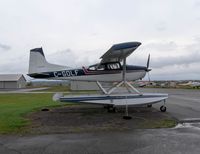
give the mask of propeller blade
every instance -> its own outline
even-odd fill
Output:
[[[148,56],[147,65],[147,70],[149,68],[150,58],[150,53]]]
[[[147,64],[147,71],[149,86],[151,82],[149,71],[151,71],[151,69],[149,69],[150,59],[150,54],[148,55]]]

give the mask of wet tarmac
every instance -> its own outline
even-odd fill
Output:
[[[199,125],[197,126],[187,125],[185,126],[179,126],[178,128],[164,129],[153,129],[137,130],[125,132],[88,133],[86,134],[58,134],[50,135],[30,136],[20,137],[2,136],[0,142],[0,153],[13,154],[22,153],[27,154],[54,153],[58,154],[65,153],[75,154],[82,153],[88,154],[103,153],[121,153],[125,154],[134,153],[159,154],[163,153],[170,154],[174,153],[175,154],[179,153],[184,154],[200,154],[200,148],[199,144],[200,138],[200,129]]]
[[[166,89],[164,88],[160,89],[144,88],[146,89],[141,89],[142,91],[149,92],[154,92],[167,93],[169,94],[169,98],[167,100],[166,104],[167,108],[167,112],[180,121],[185,121],[185,120],[189,122],[191,120],[200,121],[200,90],[186,89]],[[158,103],[159,104],[152,105],[158,110],[162,103]]]
[[[13,154],[18,153],[30,154],[49,153],[92,153],[90,154],[97,153],[146,153],[151,154],[164,153],[169,154],[167,153],[200,154],[200,122],[199,124],[200,116],[200,90],[192,90],[170,89],[143,89],[143,91],[148,92],[156,91],[160,92],[169,93],[169,98],[167,101],[167,113],[170,114],[179,120],[182,124],[178,124],[175,128],[161,129],[137,129],[129,131],[118,131],[85,133],[63,134],[56,134],[28,136],[20,136],[0,135],[0,153],[9,153]],[[157,104],[153,106],[158,110],[161,104]]]

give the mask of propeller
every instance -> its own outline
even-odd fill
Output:
[[[150,80],[151,82],[150,77],[149,71],[153,70],[151,69],[149,69],[150,59],[150,53],[148,56],[147,63],[146,70],[148,77],[149,83],[150,85]]]

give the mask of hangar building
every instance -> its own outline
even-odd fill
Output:
[[[22,75],[24,74],[0,74],[0,89],[12,89],[25,88],[26,84],[26,80],[24,76]]]

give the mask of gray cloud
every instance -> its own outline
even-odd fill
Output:
[[[0,49],[4,51],[7,51],[11,49],[11,46],[0,43]]]
[[[146,44],[145,44],[141,47],[145,50],[158,51],[161,53],[164,51],[169,51],[176,50],[178,46],[176,43],[177,42],[171,41],[161,42],[155,41],[154,42]]]
[[[192,63],[200,62],[200,52],[191,52],[191,53],[187,55],[183,55],[178,57],[169,56],[165,57],[157,58],[151,60],[151,66],[155,68],[160,68],[168,66],[181,65],[188,65]]]
[[[194,2],[194,6],[195,8],[199,8],[200,6],[200,1],[198,0]]]
[[[167,80],[165,79],[172,80],[195,79],[199,79],[200,69],[200,40],[198,36],[194,37],[193,42],[185,45],[179,45],[175,43],[177,42],[159,43],[147,44],[145,48],[145,50],[148,46],[153,52],[154,53],[162,55],[160,56],[156,58],[155,58],[153,54],[150,62],[150,66],[153,70],[151,72],[152,79],[157,80]],[[143,61],[144,63],[144,58],[139,58],[138,61]]]
[[[147,58],[148,54],[149,53],[151,54],[150,67],[151,68],[152,68],[151,74],[151,78],[156,80],[177,79],[199,79],[200,77],[200,40],[198,36],[194,37],[193,42],[189,43],[186,45],[180,45],[173,41],[162,43],[164,42],[157,42],[149,43],[145,45],[141,48],[142,51],[135,53],[128,60],[129,64],[140,65],[146,65]],[[149,52],[145,52],[147,51],[151,51]]]
[[[58,51],[50,55],[49,54],[49,59],[47,59],[50,63],[54,63],[71,67],[76,67],[85,66],[99,62],[97,55],[91,54],[91,52],[94,53],[93,51],[76,51],[76,52],[70,49],[68,49],[64,50]]]
[[[187,65],[192,63],[196,63],[200,62],[200,39],[197,35],[194,39],[194,42],[191,43],[186,45],[179,45],[175,42],[174,41],[164,42],[155,42],[144,45],[142,49],[144,51],[148,51],[151,55],[151,66],[155,68],[162,68],[168,66],[183,65]],[[135,61],[137,63],[142,64],[140,63],[146,61],[147,57],[147,52],[145,57],[138,54],[137,54],[135,60],[133,55],[132,60],[133,61]],[[155,55],[159,55],[160,56],[155,56]]]
[[[27,60],[24,59],[20,57],[18,57],[14,60],[10,59],[9,61],[0,65],[0,73],[5,73],[10,74],[15,73],[13,74],[18,73],[23,73],[27,74],[28,70]],[[24,64],[22,65],[19,64]]]

